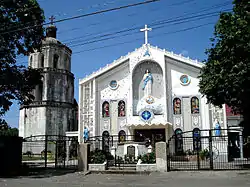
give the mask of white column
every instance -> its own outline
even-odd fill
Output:
[[[110,130],[112,135],[116,135],[118,134],[117,130],[117,126],[118,120],[117,121],[118,115],[118,103],[115,99],[115,101],[110,101],[110,108],[111,126]]]
[[[94,77],[93,84],[93,136],[97,136],[95,135],[96,131],[96,112],[97,114],[96,110],[97,112],[96,107],[96,90],[97,92],[96,87],[96,80]]]
[[[78,142],[81,143],[83,142],[83,126],[84,124],[82,114],[83,116],[83,105],[84,93],[82,92],[85,92],[81,89],[83,89],[83,85],[81,83],[79,86],[79,101],[78,116]]]
[[[244,158],[243,153],[243,140],[242,133],[240,130],[239,134],[239,138],[240,144],[239,142],[240,146],[240,156],[242,160]]]

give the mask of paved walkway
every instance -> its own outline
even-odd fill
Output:
[[[26,177],[14,178],[0,178],[0,187],[25,187],[29,186],[36,187],[102,187],[106,186],[113,187],[137,187],[141,186],[146,187],[212,187],[250,187],[250,171],[205,171],[203,172],[181,172],[159,173],[153,173],[149,175],[105,175],[93,174],[85,176],[81,173],[74,173],[55,176],[47,175]]]

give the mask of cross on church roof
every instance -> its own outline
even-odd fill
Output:
[[[152,31],[152,28],[148,28],[146,24],[145,27],[146,28],[140,29],[140,31],[145,33],[145,43],[147,46],[148,42],[148,31]]]
[[[53,15],[48,19],[50,20],[50,24],[53,25],[54,23],[55,17]]]

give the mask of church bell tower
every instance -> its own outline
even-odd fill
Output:
[[[76,107],[74,97],[74,76],[71,72],[71,56],[72,52],[71,49],[56,39],[56,34],[57,30],[56,26],[52,24],[46,28],[46,37],[42,42],[42,47],[40,52],[36,52],[29,55],[29,66],[36,69],[40,69],[42,73],[42,84],[36,86],[35,90],[33,92],[35,99],[31,104],[22,106],[20,108],[19,131],[19,136],[26,138],[25,137],[40,135],[65,135],[65,131],[71,130],[75,123],[75,112]]]

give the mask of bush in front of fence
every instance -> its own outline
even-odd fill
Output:
[[[142,162],[140,163],[145,164],[152,164],[156,163],[156,159],[155,152],[150,152],[152,153],[147,153],[143,155],[138,156],[138,161],[140,158]]]
[[[101,164],[105,162],[107,160],[112,160],[114,159],[110,152],[106,152],[102,150],[98,149],[94,149],[96,150],[90,152],[90,158],[89,160],[90,164]]]

